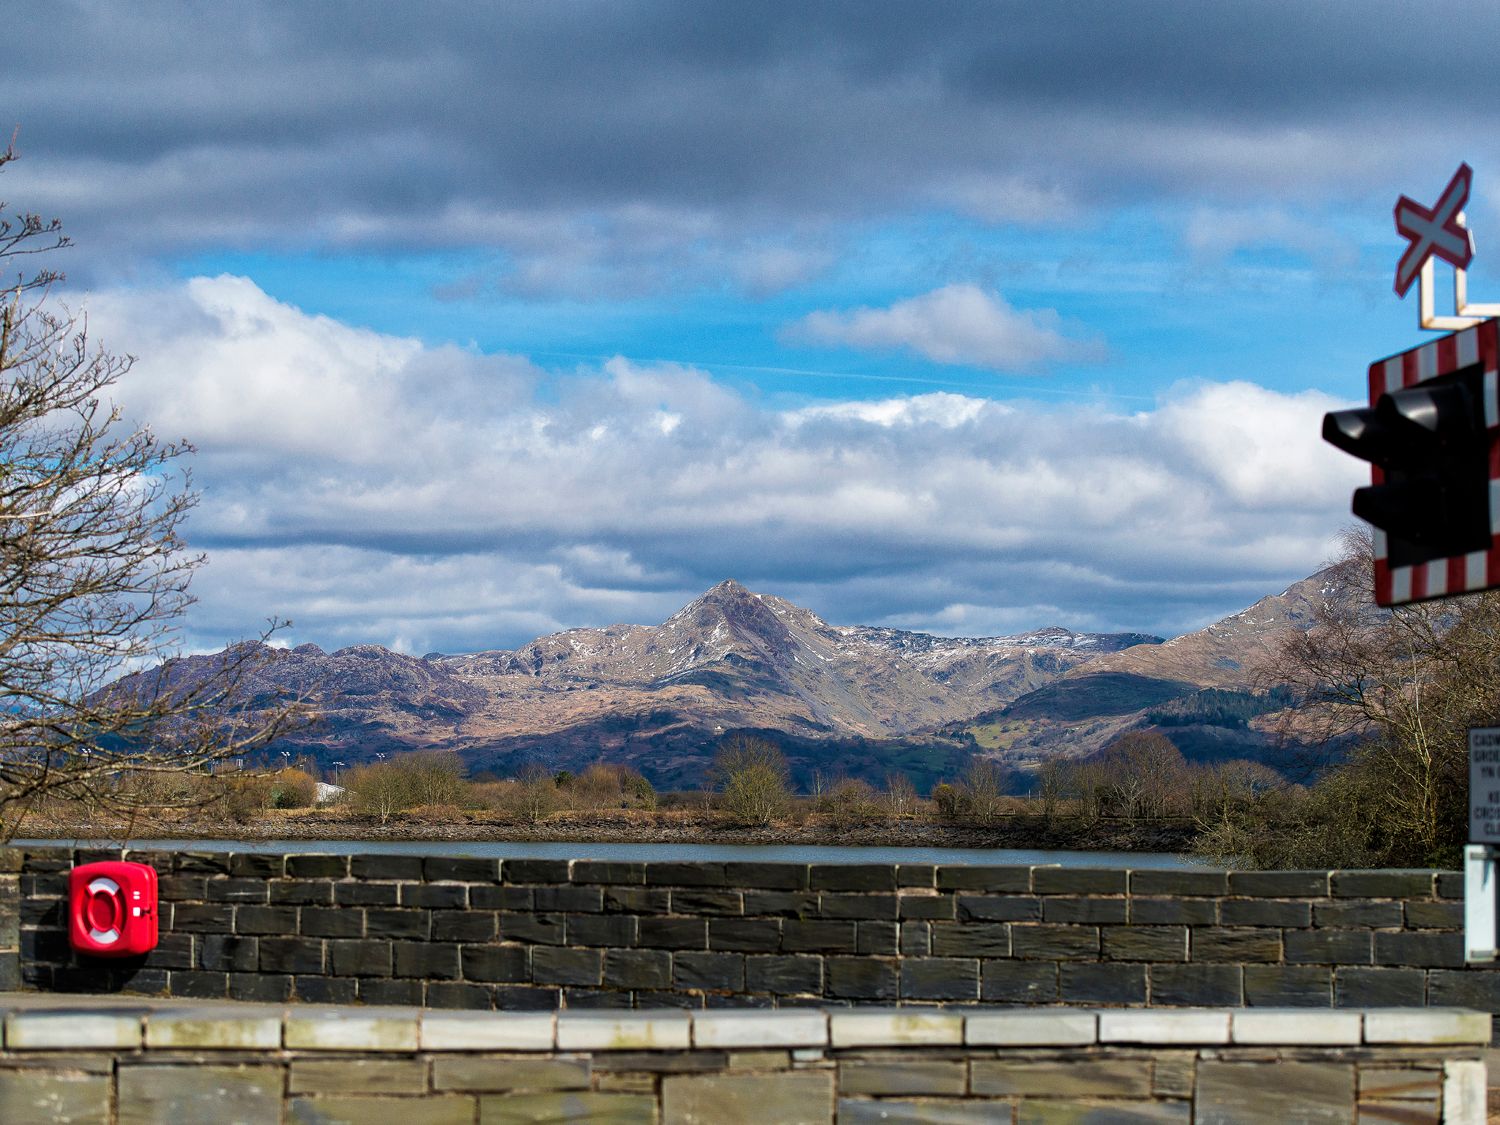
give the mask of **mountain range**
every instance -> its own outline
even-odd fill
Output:
[[[1272,740],[1254,716],[1279,704],[1256,691],[1257,674],[1287,630],[1308,628],[1317,600],[1347,596],[1327,570],[1198,632],[1169,640],[1137,633],[1081,633],[1055,627],[1004,637],[953,638],[887,628],[831,625],[807,609],[728,579],[707,591],[660,624],[573,629],[536,639],[516,649],[413,657],[368,644],[327,652],[313,644],[269,651],[256,690],[289,690],[307,697],[320,715],[316,724],[271,747],[336,769],[415,749],[457,752],[474,771],[511,775],[529,762],[576,771],[599,759],[630,764],[662,788],[701,785],[720,741],[733,732],[754,732],[780,744],[803,785],[816,773],[881,781],[892,771],[905,772],[922,790],[944,777],[957,777],[975,752],[1006,761],[1020,778],[1050,757],[1088,755],[1125,730],[1148,725],[1165,730],[1191,758],[1269,757]],[[184,659],[183,675],[213,656]]]

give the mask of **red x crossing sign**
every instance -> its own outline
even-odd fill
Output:
[[[1459,270],[1467,269],[1474,255],[1471,235],[1459,222],[1459,215],[1469,196],[1472,172],[1467,163],[1461,163],[1434,207],[1429,210],[1403,194],[1395,205],[1394,214],[1397,230],[1411,242],[1398,263],[1394,287],[1397,294],[1403,297],[1420,274],[1424,264],[1430,256],[1437,255]]]

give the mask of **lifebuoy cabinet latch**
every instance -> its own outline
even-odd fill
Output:
[[[121,861],[107,861],[76,866],[69,874],[69,942],[77,952],[91,956],[118,957],[144,954],[155,948],[158,940],[158,881],[156,872],[150,865]]]

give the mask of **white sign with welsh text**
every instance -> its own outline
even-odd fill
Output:
[[[1469,839],[1471,843],[1500,844],[1500,727],[1472,728],[1468,731],[1470,783],[1469,790]]]

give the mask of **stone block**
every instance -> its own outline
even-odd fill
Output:
[[[280,1008],[227,1007],[202,1007],[178,1009],[160,1008],[149,1011],[145,1023],[144,1044],[149,1048],[207,1050],[280,1050],[282,1038],[282,1012]]]
[[[987,1002],[1013,1004],[1047,1004],[1058,1000],[1058,968],[1055,962],[1022,962],[1002,960],[981,961],[981,998]]]
[[[1155,962],[1182,962],[1188,959],[1188,929],[1181,926],[1164,926],[1154,927],[1138,926],[1106,926],[1101,929],[1102,956],[1110,960],[1131,960]]]
[[[465,884],[447,883],[430,884],[424,883],[399,883],[398,887],[399,903],[402,907],[421,909],[463,909],[468,907],[468,888]]]
[[[1010,957],[1011,953],[1011,935],[1009,925],[1004,923],[938,923],[931,926],[930,950],[933,956],[960,956],[994,958]]]
[[[498,931],[496,914],[481,910],[471,909],[467,910],[434,910],[431,915],[431,936],[433,941],[472,942],[491,942],[496,938]]]
[[[495,883],[499,881],[500,860],[494,858],[426,856],[422,860],[422,877],[429,882],[450,881]]]
[[[584,886],[564,885],[560,886],[536,886],[532,891],[534,909],[539,912],[584,913],[599,913],[603,908],[603,889],[598,886]]]
[[[394,959],[393,971],[395,976],[443,980],[459,979],[460,975],[459,945],[452,943],[422,942],[408,942],[398,941],[392,943]]]
[[[462,977],[471,980],[489,982],[525,982],[530,980],[530,960],[532,947],[515,944],[486,944],[482,945],[464,945],[460,947]]]
[[[1075,959],[1092,960],[1098,957],[1100,949],[1100,935],[1097,927],[1018,923],[1011,926],[1011,935],[1013,956],[1024,959],[1069,960]]]
[[[735,1074],[673,1074],[662,1079],[662,1118],[664,1125],[758,1125],[771,1121],[796,1125],[829,1125],[833,1120],[833,1074],[828,1071],[809,1070],[767,1075]]]
[[[809,865],[784,863],[730,862],[725,865],[727,884],[736,887],[775,890],[806,890],[809,885]]]
[[[1378,968],[1336,968],[1335,973],[1335,1006],[1343,1008],[1376,1007],[1421,1007],[1427,1003],[1428,973],[1420,969]]]
[[[1129,918],[1131,923],[1137,925],[1214,925],[1217,921],[1217,901],[1212,899],[1175,899],[1131,898],[1129,902]]]
[[[227,875],[230,870],[230,854],[221,852],[178,852],[173,857],[173,870],[180,872],[197,872],[216,875]],[[163,866],[153,863],[161,873],[166,870]],[[118,858],[117,854],[108,858]],[[107,853],[101,853],[101,859]]]
[[[1423,1068],[1405,1067],[1385,1067],[1367,1064],[1360,1066],[1357,1077],[1358,1095],[1363,1104],[1367,1099],[1389,1101],[1408,1101],[1415,1100],[1437,1102],[1441,1100],[1444,1075],[1441,1065],[1434,1060],[1433,1064]]]
[[[856,924],[856,952],[862,955],[881,956],[896,956],[899,952],[898,923],[891,921],[861,921]]]
[[[365,911],[359,908],[341,907],[303,907],[299,913],[299,931],[303,936],[354,938],[364,936]]]
[[[158,878],[158,893],[160,901],[167,902],[194,901],[202,902],[207,896],[207,877],[200,875],[165,875]],[[261,898],[251,901],[265,901],[265,883],[257,883]],[[35,880],[29,880],[33,885],[30,889],[35,893]]]
[[[641,862],[578,860],[573,862],[572,881],[581,884],[607,884],[642,885],[645,879],[645,864]]]
[[[142,1042],[142,1009],[123,1006],[113,1010],[52,1008],[11,1010],[5,1017],[5,1045],[7,1050],[118,1049],[138,1050]]]
[[[378,978],[361,978],[356,981],[357,997],[361,1003],[369,1005],[392,1006],[422,1006],[425,994],[425,983],[417,980],[397,980]]]
[[[259,878],[226,878],[208,880],[206,887],[206,897],[208,901],[262,903],[268,902],[269,891],[267,880]]]
[[[479,1125],[529,1125],[536,1122],[607,1122],[620,1125],[656,1125],[657,1098],[649,1094],[597,1091],[507,1094],[500,1096],[482,1096],[479,1100]]]
[[[1033,867],[1032,872],[1032,888],[1037,894],[1052,895],[1125,895],[1128,887],[1128,871],[1124,869],[1108,868],[1067,867],[1047,865]]]
[[[914,956],[928,956],[931,952],[931,933],[932,923],[924,921],[906,921],[898,924],[899,928],[898,950],[901,955]]]
[[[234,917],[235,907],[229,904],[214,903],[210,904],[175,903],[173,907],[173,919],[172,928],[180,932],[199,933],[229,933],[234,931]]]
[[[352,978],[338,978],[318,974],[293,976],[294,997],[303,1002],[317,1004],[353,1004],[358,998],[358,982]]]
[[[553,1058],[449,1056],[433,1059],[433,1089],[441,1091],[457,1090],[462,1091],[495,1092],[514,1090],[547,1090],[590,1089],[591,1067],[588,1057]]]
[[[1230,894],[1241,896],[1270,897],[1329,897],[1329,871],[1230,871]]]
[[[287,855],[285,862],[286,873],[290,878],[305,879],[342,879],[349,875],[350,856],[344,855],[321,854]]]
[[[956,918],[961,921],[1040,921],[1042,917],[1042,903],[1039,897],[1023,895],[961,895],[956,898]]]
[[[1212,1045],[1228,1043],[1230,1038],[1230,1013],[1226,1011],[1198,1010],[1140,1010],[1099,1012],[1098,1037],[1100,1043],[1168,1045]]]
[[[807,921],[788,919],[782,923],[782,952],[808,952],[857,953],[856,928],[853,921]]]
[[[317,939],[294,937],[267,937],[258,939],[259,971],[271,973],[319,973],[324,971],[324,943]]]
[[[1444,901],[1406,901],[1404,905],[1405,923],[1410,928],[1423,929],[1462,930],[1464,923],[1464,907],[1462,902]]]
[[[333,883],[325,880],[289,880],[272,881],[268,885],[270,903],[281,905],[330,905],[333,901]]]
[[[897,888],[918,888],[930,890],[936,888],[936,877],[937,865],[928,863],[897,864]]]
[[[736,916],[744,914],[744,896],[742,891],[695,888],[670,890],[670,913],[698,916],[703,915]]]
[[[840,1125],[979,1125],[983,1123],[1011,1120],[1009,1103],[995,1103],[969,1100],[957,1101],[952,1099],[840,1098],[837,1105],[837,1120]]]
[[[532,951],[531,959],[532,981],[538,984],[573,985],[577,986],[598,985],[602,979],[602,952],[595,949],[579,949],[537,945]]]
[[[951,895],[901,894],[898,898],[898,919],[928,919],[951,920],[957,918],[955,897]]]
[[[1374,936],[1374,960],[1376,964],[1436,968],[1460,968],[1464,965],[1462,933],[1408,932],[1377,932]]]
[[[1287,963],[1313,963],[1357,966],[1370,964],[1372,956],[1372,932],[1367,930],[1349,930],[1322,929],[1309,931],[1288,931],[1284,938],[1284,956]]]
[[[497,886],[486,884],[476,884],[469,887],[469,904],[471,909],[514,911],[519,912],[530,911],[533,907],[533,888],[529,886]],[[610,891],[605,891],[606,899]]]
[[[1333,871],[1330,876],[1331,894],[1338,898],[1389,898],[1393,899],[1432,898],[1435,892],[1434,872],[1427,869],[1411,870],[1367,870]]]
[[[746,956],[746,987],[750,993],[769,993],[773,995],[818,994],[823,993],[823,959],[815,956],[784,955],[780,956]]]
[[[1355,1069],[1352,1064],[1279,1061],[1263,1062],[1234,1062],[1206,1060],[1199,1063],[1195,1093],[1195,1121],[1220,1125],[1250,1121],[1346,1122],[1353,1119],[1355,1108]]]
[[[1444,1061],[1444,1081],[1442,1103],[1445,1119],[1454,1122],[1478,1122],[1487,1120],[1488,1098],[1485,1063],[1477,1060],[1451,1060]]]
[[[563,1011],[557,1017],[557,1049],[561,1051],[647,1051],[688,1050],[691,1042],[691,1020],[687,1013],[651,1012],[645,1013],[583,1012]]]
[[[417,881],[423,878],[423,857],[411,855],[374,855],[354,855],[350,861],[350,873],[353,878],[360,880]]]
[[[122,1061],[117,1072],[118,1125],[159,1125],[164,1122],[273,1122],[281,1118],[283,1072],[279,1066],[265,1065],[153,1065]]]
[[[1279,962],[1282,958],[1282,939],[1280,930],[1268,929],[1223,929],[1211,927],[1190,928],[1190,957],[1191,961],[1220,962]]]
[[[886,919],[895,920],[898,916],[896,895],[875,893],[867,894],[826,893],[820,897],[819,912],[824,919]]]
[[[900,961],[900,995],[903,1000],[977,1000],[980,992],[980,974],[979,961],[972,958],[934,958],[907,958]]]
[[[226,999],[228,995],[227,988],[227,974],[223,972],[195,970],[173,970],[168,973],[166,991],[173,996],[194,999]]]
[[[1368,1044],[1486,1044],[1490,1042],[1492,1017],[1489,1013],[1450,1008],[1429,1008],[1424,1010],[1397,1009],[1373,1010],[1365,1012],[1364,1040]]]
[[[713,918],[708,921],[708,943],[710,950],[764,953],[775,953],[781,948],[782,922],[778,919]]]
[[[1232,1040],[1235,1044],[1279,1046],[1358,1046],[1362,1040],[1362,1018],[1360,1013],[1345,1011],[1310,1011],[1298,1008],[1280,1010],[1270,1009],[1248,1009],[1232,1012]]]
[[[648,886],[711,887],[729,886],[724,863],[667,862],[663,863],[650,863],[646,864],[645,881]]]
[[[1244,993],[1246,1005],[1258,1007],[1330,1007],[1332,1003],[1331,969],[1326,967],[1254,965],[1246,965],[1244,969]]]
[[[291,1125],[375,1125],[388,1122],[404,1125],[473,1125],[476,1101],[470,1096],[454,1094],[416,1098],[400,1095],[386,1096],[334,1095],[294,1097],[288,1100],[286,1121]]]
[[[1427,990],[1425,1002],[1433,1005],[1472,1008],[1492,1013],[1500,1011],[1500,973],[1470,968],[1463,970],[1432,970],[1427,973]]]
[[[501,865],[501,880],[508,884],[542,884],[565,883],[571,879],[570,860],[517,858],[504,860]]]
[[[707,950],[707,920],[700,918],[642,917],[639,922],[637,943],[640,947],[691,950]]]
[[[678,952],[673,955],[673,987],[682,990],[712,990],[732,992],[743,992],[745,987],[745,958],[743,954],[723,952]]]
[[[334,1060],[295,1058],[289,1064],[288,1092],[292,1094],[322,1093],[419,1094],[426,1091],[426,1061],[421,1059],[338,1059]]]
[[[811,865],[809,872],[809,888],[815,890],[838,891],[895,891],[898,887],[896,866],[887,864],[836,864],[832,865]]]
[[[258,938],[245,936],[212,934],[203,936],[198,943],[198,967],[209,971],[255,971],[258,966]]]
[[[817,915],[819,896],[817,892],[795,891],[746,891],[744,895],[744,911],[747,916],[771,916],[801,919]]]
[[[853,1000],[895,1000],[900,994],[900,979],[896,961],[869,958],[830,956],[825,959],[826,991],[830,997]]]
[[[635,945],[638,939],[638,920],[634,915],[612,914],[566,914],[564,918],[565,941],[568,945],[596,947],[607,946],[626,947]]]
[[[670,989],[672,980],[671,953],[661,950],[631,949],[609,949],[604,953],[602,982],[609,987],[628,989]]]
[[[288,1050],[333,1050],[379,1052],[410,1052],[417,1050],[419,1014],[417,1010],[400,1008],[355,1010],[347,1008],[322,1008],[293,1006],[289,1009],[284,1021],[284,1044]]]
[[[230,999],[243,1002],[277,1002],[287,1000],[292,994],[292,977],[284,974],[232,973],[228,973],[228,995]]]
[[[1054,1061],[1026,1060],[1002,1057],[992,1059],[976,1058],[971,1061],[971,1090],[974,1095],[1015,1097],[1080,1096],[1120,1098],[1127,1097],[1145,1098],[1151,1096],[1151,1061],[1147,1058],[1075,1058]]]
[[[1344,900],[1340,901],[1313,903],[1313,925],[1322,928],[1350,929],[1358,927],[1371,928],[1400,928],[1403,924],[1403,911],[1401,902]]]
[[[498,935],[505,941],[542,945],[565,945],[565,915],[502,912],[498,916]]]
[[[1031,867],[983,866],[956,866],[940,865],[936,873],[936,885],[939,890],[946,891],[962,890],[995,893],[1028,893],[1031,889]]]
[[[1174,1007],[1235,1006],[1243,1004],[1243,971],[1240,965],[1224,964],[1186,964],[1176,965],[1154,964],[1149,966],[1150,1002],[1154,1005]]]
[[[841,1061],[838,1068],[838,1087],[841,1095],[916,1095],[961,1096],[967,1092],[968,1070],[966,1061],[961,1059],[893,1059]]]
[[[425,1051],[549,1051],[555,1044],[555,1015],[551,1013],[516,1012],[503,1014],[454,1011],[425,1011],[422,1016],[419,1034],[420,1048]]]
[[[1089,1045],[1098,1041],[1098,1015],[1093,1012],[1058,1009],[1054,1010],[1025,1011],[969,1012],[965,1018],[965,1043],[976,1046],[1039,1047]]]
[[[1051,923],[1098,924],[1105,923],[1123,924],[1127,918],[1127,900],[1123,898],[1069,897],[1047,897],[1041,900],[1043,921]]]
[[[425,983],[424,1003],[428,1008],[488,1011],[494,1007],[492,988],[488,985],[451,981],[435,981]]]
[[[394,883],[341,882],[334,884],[334,904],[341,906],[369,906],[396,907],[399,901],[399,885]]]
[[[1129,892],[1132,896],[1203,897],[1226,896],[1229,890],[1228,872],[1217,870],[1186,870],[1145,869],[1129,871]]]
[[[694,1046],[699,1049],[784,1048],[820,1047],[828,1044],[827,1016],[822,1011],[792,1011],[762,1012],[722,1010],[695,1013],[692,1018]]]
[[[1145,965],[1119,962],[1107,963],[1064,963],[1059,966],[1059,997],[1065,1003],[1112,1004],[1145,1004],[1147,997],[1147,974]]]
[[[111,1077],[107,1074],[90,1074],[61,1069],[26,1069],[0,1068],[0,1120],[21,1125],[29,1122],[59,1125],[92,1125],[110,1122]]]
[[[1312,907],[1309,902],[1283,899],[1259,898],[1224,899],[1219,905],[1221,926],[1306,927],[1311,925]]]
[[[1086,1098],[1036,1098],[1023,1101],[1018,1105],[1017,1118],[1018,1125],[1095,1125],[1133,1123],[1137,1125],[1186,1125],[1193,1120],[1190,1100],[1155,1100],[1111,1099],[1106,1103]]]
[[[830,1012],[830,1045],[835,1048],[925,1045],[960,1045],[964,1036],[964,1017],[960,1012],[936,1009],[902,1008],[858,1008],[845,1011]]]

